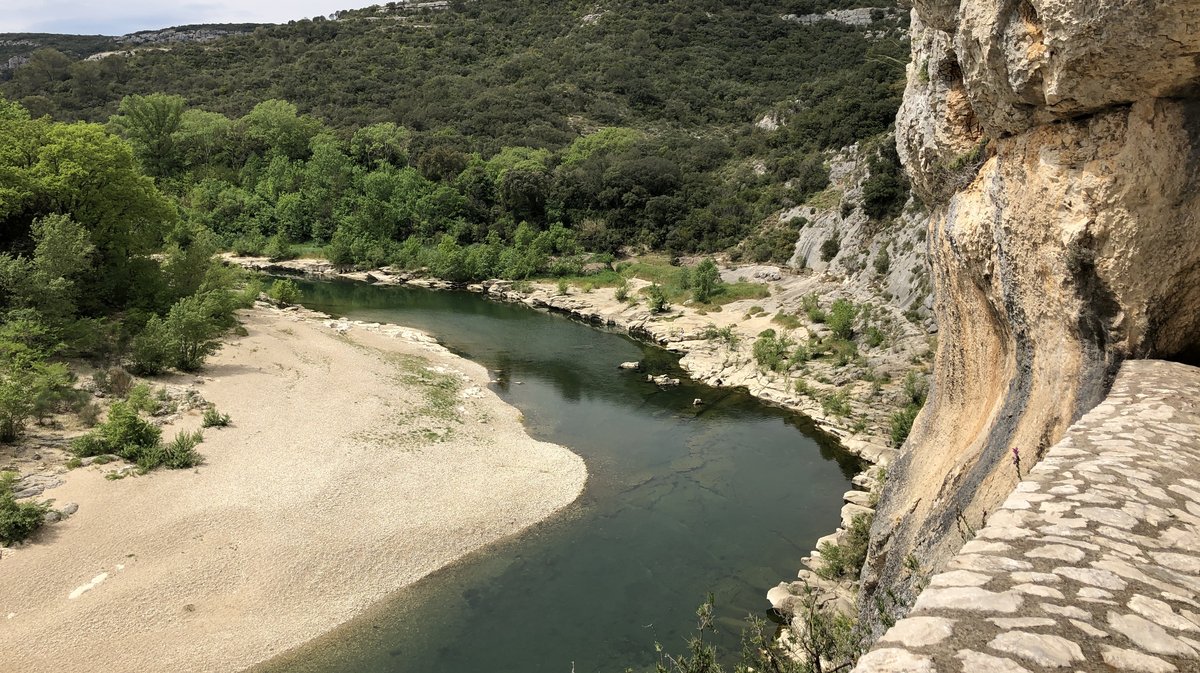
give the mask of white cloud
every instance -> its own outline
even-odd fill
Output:
[[[242,2],[231,0],[212,0],[204,2],[178,2],[146,0],[119,0],[104,3],[91,0],[7,0],[0,16],[0,32],[36,32],[119,35],[136,31],[197,23],[235,23],[246,22],[279,23],[290,20],[330,14],[334,11],[377,4],[381,0],[277,0]]]

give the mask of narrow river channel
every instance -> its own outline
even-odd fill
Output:
[[[766,589],[796,573],[800,557],[837,526],[842,497],[859,463],[814,430],[806,418],[759,402],[742,391],[710,388],[684,378],[676,356],[626,337],[521,306],[491,302],[475,294],[337,282],[300,282],[305,306],[337,316],[411,326],[428,332],[450,349],[489,368],[500,396],[523,412],[530,434],[565,446],[583,457],[591,474],[583,496],[564,513],[513,539],[480,551],[402,591],[361,618],[256,670],[274,673],[612,673],[651,668],[655,641],[678,653],[695,624],[694,611],[710,591],[717,601],[718,646],[736,654],[742,620],[749,614],[764,615]],[[617,369],[619,362],[641,360],[648,372],[683,377],[677,388],[660,389],[639,373]]]

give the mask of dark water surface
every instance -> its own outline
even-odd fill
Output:
[[[590,475],[584,495],[562,515],[521,535],[481,551],[400,592],[367,615],[263,667],[272,673],[571,673],[619,673],[629,667],[642,671],[652,663],[654,641],[679,652],[694,624],[694,612],[709,591],[716,595],[718,644],[735,654],[743,617],[765,612],[765,590],[794,574],[817,538],[837,527],[841,498],[859,464],[819,435],[804,417],[760,403],[743,392],[712,388],[685,379],[680,387],[665,390],[645,381],[645,374],[618,370],[620,361],[642,360],[648,371],[682,377],[676,356],[628,338],[520,306],[491,302],[476,294],[338,283],[301,282],[305,306],[338,316],[413,326],[436,336],[446,347],[489,368],[496,392],[523,412],[532,436],[567,446],[585,459]]]

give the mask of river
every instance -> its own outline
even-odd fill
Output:
[[[255,670],[274,673],[609,673],[652,668],[656,640],[672,653],[682,651],[695,623],[694,611],[710,592],[716,597],[716,643],[730,655],[736,654],[741,623],[748,614],[765,615],[767,589],[795,574],[801,557],[838,525],[842,495],[861,465],[799,415],[761,403],[741,390],[716,389],[686,379],[675,355],[618,334],[517,305],[492,302],[476,294],[338,282],[300,282],[305,306],[337,316],[411,326],[427,332],[455,352],[489,368],[494,390],[523,413],[532,436],[568,447],[585,459],[590,476],[583,496],[560,515],[516,537],[480,551],[402,591],[362,617]],[[681,386],[663,389],[645,380],[645,374],[617,369],[619,362],[642,360],[646,372],[683,378]]]

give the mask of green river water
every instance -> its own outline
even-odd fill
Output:
[[[336,316],[402,324],[428,332],[453,351],[487,367],[502,398],[522,411],[532,436],[568,447],[585,459],[590,475],[583,497],[558,516],[522,534],[478,552],[400,592],[364,616],[255,670],[280,673],[609,673],[652,668],[656,640],[669,651],[681,651],[695,623],[694,611],[710,591],[716,598],[717,645],[735,655],[742,621],[749,614],[765,615],[767,589],[795,574],[801,557],[838,525],[841,497],[860,464],[816,431],[805,417],[761,403],[742,391],[709,387],[684,378],[676,355],[617,334],[517,305],[492,302],[476,294],[374,286],[358,283],[301,281],[304,305]],[[683,377],[682,385],[663,390],[618,363],[641,359],[647,371]]]

